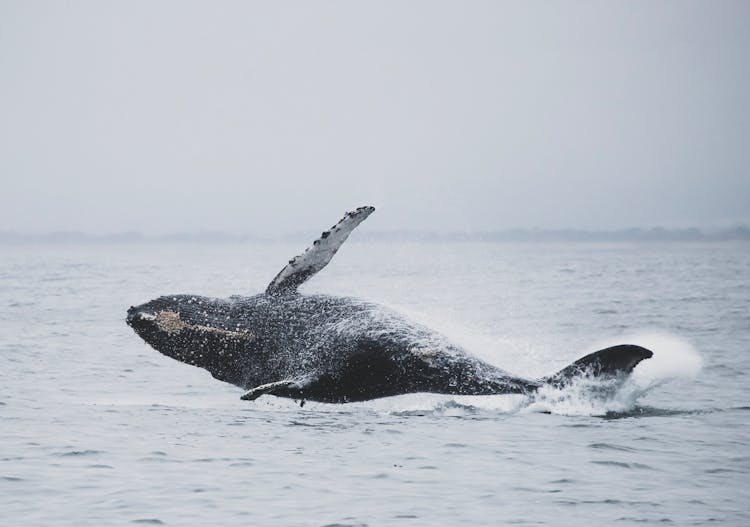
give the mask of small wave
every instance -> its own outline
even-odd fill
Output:
[[[401,410],[396,410],[389,412],[391,415],[402,416],[419,416],[432,415],[455,416],[475,415],[480,409],[470,404],[463,404],[457,401],[451,399],[444,402],[439,403],[430,408],[409,409]]]
[[[184,461],[180,459],[171,459],[166,457],[160,456],[149,456],[145,457],[139,458],[138,457],[137,462],[142,463],[181,463]]]
[[[595,460],[590,463],[601,465],[610,466],[631,469],[640,469],[653,470],[653,468],[648,465],[643,464],[639,463],[629,463],[617,461],[605,460]]]
[[[232,463],[228,466],[231,467],[248,467],[255,466],[255,463],[251,461],[241,461],[239,462]]]
[[[704,470],[704,473],[709,474],[736,473],[741,475],[745,471],[736,469],[723,467],[719,467],[715,468]]]
[[[95,450],[72,450],[72,451],[57,453],[56,455],[63,457],[91,456],[98,455],[104,453],[103,451]]]
[[[636,406],[629,410],[624,412],[609,411],[603,417],[606,419],[619,419],[628,418],[651,417],[664,417],[686,415],[695,415],[711,413],[717,411],[712,409],[706,410],[688,410],[668,409],[645,406]]]
[[[634,523],[646,523],[651,524],[657,521],[662,524],[667,523],[675,523],[669,518],[663,518],[656,520],[652,518],[640,518],[629,516],[624,516],[619,518],[614,521],[622,522],[621,521],[625,522]]]
[[[636,452],[636,449],[629,447],[608,443],[593,443],[587,446],[590,448],[598,450],[609,450],[631,452]]]

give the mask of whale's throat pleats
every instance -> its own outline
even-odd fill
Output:
[[[373,206],[365,206],[347,213],[340,221],[329,230],[324,232],[305,252],[293,258],[277,275],[267,287],[266,293],[273,295],[292,293],[303,283],[327,265],[338,250],[348,237],[351,232],[375,210]]]

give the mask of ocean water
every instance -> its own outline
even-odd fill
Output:
[[[369,525],[631,525],[658,522],[680,525],[750,525],[750,395],[750,244],[607,244],[351,243],[303,290],[364,298],[387,305],[443,333],[480,356],[514,373],[534,377],[553,372],[588,352],[613,343],[631,342],[649,347],[656,355],[638,366],[627,384],[611,400],[590,400],[582,391],[546,392],[533,399],[520,396],[464,397],[418,394],[347,405],[306,404],[265,396],[252,403],[239,400],[243,390],[214,380],[207,372],[173,361],[146,346],[124,322],[126,308],[163,294],[192,292],[212,296],[259,293],[289,258],[304,248],[299,244],[48,245],[0,246],[0,525]]]

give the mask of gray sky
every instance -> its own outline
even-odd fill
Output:
[[[370,202],[380,209],[368,222],[371,229],[489,230],[522,227],[607,229],[633,226],[710,227],[750,221],[750,1],[408,2],[263,2],[113,1],[33,2],[0,0],[0,229],[33,232],[73,229],[96,233],[133,230],[155,233],[208,230],[279,233],[321,228],[333,223],[345,210]]]

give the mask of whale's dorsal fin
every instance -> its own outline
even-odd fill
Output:
[[[320,238],[314,241],[313,245],[306,249],[305,252],[293,258],[277,275],[266,288],[266,294],[281,294],[295,291],[300,285],[327,265],[351,232],[375,210],[373,206],[364,206],[347,213],[341,220],[328,231],[323,232]]]

